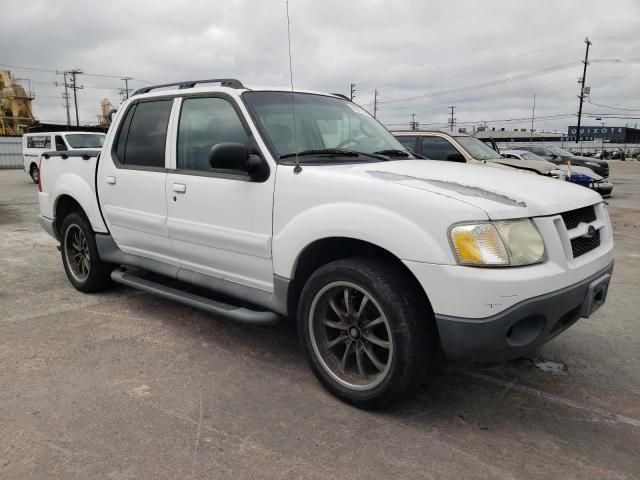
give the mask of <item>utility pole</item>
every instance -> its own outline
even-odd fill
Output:
[[[129,88],[129,84],[127,83],[133,78],[129,77],[125,77],[120,80],[124,81],[125,87],[122,89],[120,89],[120,93],[122,97],[126,100],[129,98],[129,93],[133,90]]]
[[[455,124],[456,119],[454,117],[454,108],[455,110],[456,106],[449,106],[451,107],[447,107],[451,110],[451,116],[448,122],[450,126],[450,131],[453,132],[453,128]]]
[[[414,130],[413,131],[417,130],[417,126],[415,120],[415,113],[412,113],[411,116],[412,119],[410,123],[410,130]]]
[[[61,84],[58,82],[54,82],[54,86],[64,86],[64,92],[61,97],[64,99],[64,105],[66,112],[67,126],[71,126],[70,112],[69,95],[68,91],[69,85],[67,81],[67,72],[60,72],[56,71],[56,74],[63,74],[63,83]]]
[[[83,73],[82,70],[76,69],[64,72],[69,75],[71,79],[71,83],[69,86],[73,91],[76,122],[76,126],[79,126],[78,101],[77,103],[77,90],[85,88],[83,86],[77,85],[77,81],[76,76]]]
[[[534,92],[533,101],[532,115],[531,124],[530,139],[530,143],[532,143],[532,139],[534,130],[535,108],[536,99],[536,95]]]
[[[374,118],[376,118],[378,107],[378,92],[376,88],[374,91]]]
[[[579,98],[579,103],[578,122],[576,134],[576,144],[580,143],[579,142],[580,135],[581,119],[583,102],[585,95],[585,88],[586,74],[588,62],[589,48],[592,43],[587,37],[585,40],[586,46],[586,50],[584,62],[583,75],[581,79],[581,88]]]
[[[356,90],[355,88],[356,84],[355,83],[351,83],[350,86],[350,100],[353,101],[356,95],[355,94]]]

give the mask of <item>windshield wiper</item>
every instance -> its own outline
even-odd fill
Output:
[[[295,153],[295,152],[284,154],[279,157],[281,159],[289,158],[299,156],[328,155],[333,156],[340,156],[357,157],[361,153],[345,149],[329,148],[324,149],[313,149],[305,150]]]
[[[388,156],[407,157],[409,156],[409,153],[403,150],[395,149],[384,149],[386,150],[382,150],[374,152],[373,153],[375,154]]]
[[[334,148],[326,148],[324,149],[314,149],[304,150],[296,154],[296,152],[284,154],[279,157],[281,159],[304,156],[319,156],[342,157],[356,157],[363,156],[379,160],[386,161],[389,159],[379,154],[374,154],[344,149]]]

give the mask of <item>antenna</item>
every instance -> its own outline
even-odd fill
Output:
[[[293,131],[295,155],[295,162],[294,173],[300,173],[302,169],[299,164],[298,153],[297,134],[296,129],[295,106],[294,88],[292,64],[291,43],[290,25],[289,8],[289,3],[288,0],[284,3],[286,3],[287,30],[288,36],[288,43],[289,65],[290,74],[291,94],[292,121],[293,125]]]

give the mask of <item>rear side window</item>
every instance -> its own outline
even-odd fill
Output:
[[[146,102],[140,102],[129,110],[123,122],[122,129],[119,136],[116,151],[119,162],[125,165],[136,166],[165,168],[165,147],[167,130],[173,99]]]
[[[434,160],[448,160],[449,155],[459,155],[458,150],[446,139],[439,137],[422,137],[422,155]]]
[[[27,148],[42,149],[51,149],[51,135],[38,135],[36,136],[27,136]]]

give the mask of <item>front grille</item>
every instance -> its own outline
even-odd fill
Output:
[[[596,231],[593,237],[590,238],[582,237],[575,238],[571,240],[571,245],[572,249],[573,257],[576,258],[600,246],[600,231]]]
[[[595,208],[592,206],[582,208],[561,213],[564,222],[567,230],[571,230],[577,227],[581,223],[590,223],[596,220]]]

